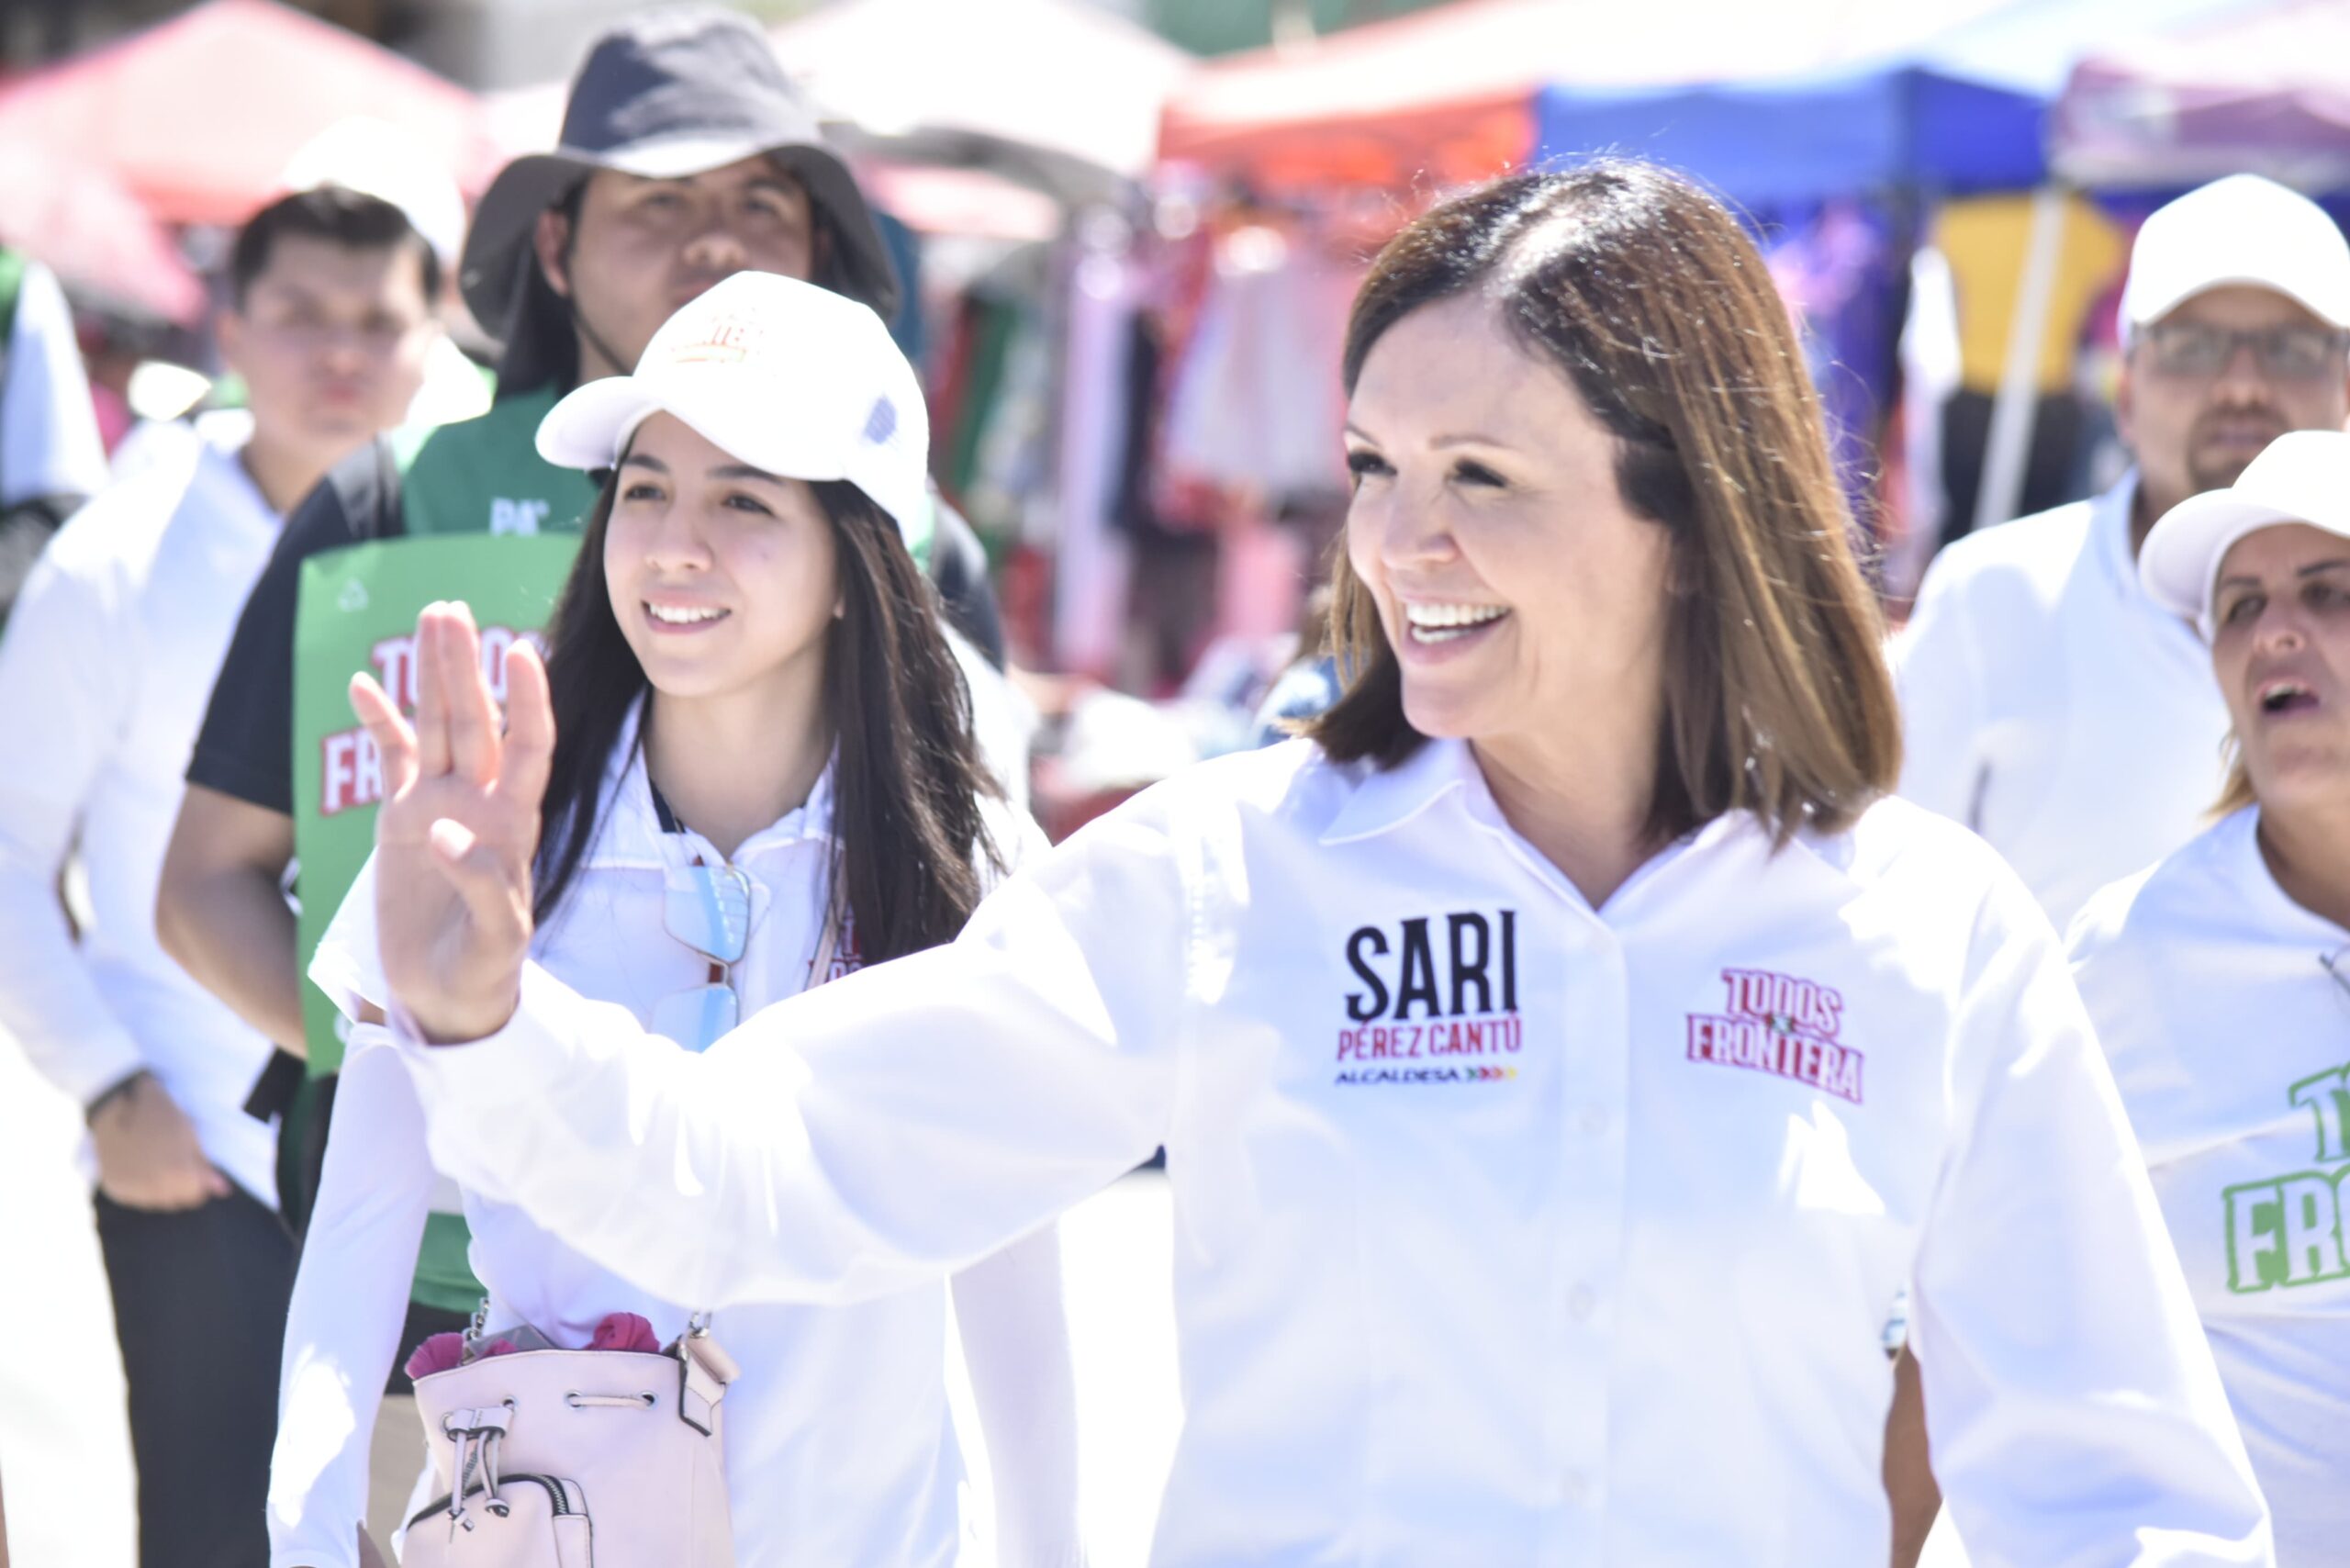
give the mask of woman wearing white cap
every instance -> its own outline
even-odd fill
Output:
[[[532,888],[535,959],[583,995],[616,1005],[678,1056],[708,1047],[743,1014],[859,968],[950,939],[1032,828],[1003,808],[976,756],[965,688],[899,526],[925,501],[926,415],[912,372],[868,308],[802,283],[749,272],[720,283],[662,326],[633,375],[587,384],[554,407],[538,433],[549,462],[608,472],[552,629],[547,673],[559,722]],[[957,1559],[958,1460],[946,1402],[946,1292],[935,1286],[823,1305],[724,1305],[711,1328],[743,1371],[726,1395],[725,1458],[738,1561],[745,1564],[946,1564]],[[313,1349],[289,1364],[273,1487],[275,1564],[347,1562],[363,1497],[371,1391],[383,1387],[432,1179],[423,1113],[394,1052],[353,1040],[291,1315],[288,1341]],[[1000,1560],[1008,1564],[1076,1562],[1073,1412],[1055,1233],[1048,1227],[956,1275],[953,1298],[993,1471]],[[637,1313],[666,1343],[710,1302],[644,1292],[568,1246],[565,1234],[465,1183],[464,1206],[491,1329],[530,1327],[561,1347],[585,1347],[608,1313]],[[311,974],[353,1019],[376,1018],[391,998],[377,960],[371,867],[322,943]]]
[[[770,1008],[701,1057],[681,1055],[527,960],[531,836],[554,725],[530,654],[509,660],[510,731],[501,738],[457,617],[427,619],[440,661],[412,732],[375,692],[359,694],[394,790],[378,822],[382,946],[436,1159],[615,1265],[688,1298],[844,1300],[934,1280],[1080,1201],[1163,1142],[1174,1193],[1184,1422],[1153,1551],[1162,1568],[1286,1564],[1855,1565],[1886,1560],[1885,1320],[1909,1282],[1935,1453],[1958,1522],[1986,1565],[2267,1563],[2266,1520],[2109,1081],[2044,918],[1979,840],[1885,795],[1900,749],[1890,679],[1803,358],[1750,238],[1719,203],[1652,166],[1608,162],[1503,180],[1445,203],[1388,245],[1355,305],[1344,364],[1355,491],[1335,597],[1349,684],[1309,737],[1206,766],[1143,793],[1007,880],[956,943]]]
[[[2350,434],[2301,431],[2278,437],[2228,490],[2207,492],[2171,510],[2152,530],[2140,564],[2150,594],[2201,628],[2232,723],[2233,766],[2217,823],[2152,869],[2104,890],[2083,910],[2071,936],[2076,975],[2112,1066],[2275,1522],[2282,1568],[2320,1568],[2350,1560]]]

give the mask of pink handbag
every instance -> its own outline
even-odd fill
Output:
[[[416,1380],[415,1392],[442,1495],[408,1522],[402,1568],[731,1568],[735,1562],[722,1456],[722,1400],[739,1371],[699,1320],[664,1351],[528,1350],[480,1358]],[[476,1327],[467,1348],[485,1341]]]

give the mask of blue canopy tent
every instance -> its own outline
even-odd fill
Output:
[[[1784,216],[1830,200],[1875,197],[1911,242],[1926,199],[2040,189],[2032,236],[2023,261],[2017,319],[1977,498],[1976,522],[2012,515],[2030,441],[2031,345],[2038,343],[2061,241],[2062,199],[2049,185],[2048,130],[2052,106],[2076,61],[2118,36],[2146,35],[2258,4],[2263,0],[2019,0],[1882,60],[1790,77],[1625,89],[1555,82],[1536,95],[1537,158],[1561,158],[1604,151],[1648,156],[1692,174],[1746,208]],[[1882,329],[1859,378],[1877,382],[1890,375],[1890,344]],[[1829,388],[1847,393],[1839,423],[1853,424],[1849,384]]]
[[[1556,157],[1606,150],[1651,158],[1695,175],[1749,207],[1772,207],[1896,187],[1922,187],[1956,194],[2031,188],[2045,176],[2044,129],[2049,101],[2041,95],[1951,75],[1928,66],[1907,65],[1777,82],[1605,92],[1557,84],[1540,90],[1536,108],[1540,157]]]
[[[2017,0],[1885,59],[1789,78],[1629,87],[1595,87],[1562,79],[1539,90],[1536,106],[1538,155],[1551,158],[1604,149],[1649,156],[1693,174],[1734,200],[1754,207],[1775,207],[1897,187],[1953,196],[2031,188],[2046,179],[2048,111],[2078,59],[2116,38],[2156,32],[2259,3],[2255,0]]]

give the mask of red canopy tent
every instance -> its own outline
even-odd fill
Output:
[[[288,162],[314,136],[356,116],[385,121],[405,129],[467,190],[479,190],[495,168],[496,154],[475,95],[378,45],[271,0],[210,0],[169,21],[19,79],[0,93],[0,147],[20,144],[107,170],[155,218],[171,223],[238,224],[277,191]]]
[[[204,287],[161,227],[106,170],[48,155],[31,146],[0,144],[0,241],[40,260],[79,296],[133,314],[185,324],[194,321],[207,301]]]

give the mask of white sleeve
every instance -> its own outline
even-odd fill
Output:
[[[99,993],[71,934],[59,894],[59,873],[75,837],[91,788],[120,739],[140,648],[130,626],[123,578],[102,555],[79,548],[85,529],[126,527],[132,521],[100,509],[76,516],[33,570],[0,639],[0,713],[6,716],[6,742],[0,745],[0,1025],[18,1038],[37,1070],[82,1104],[142,1066],[144,1053]]]
[[[372,850],[321,936],[308,971],[309,978],[346,1018],[357,1018],[363,1003],[387,1011],[388,987],[383,974],[376,935],[375,875],[376,858]]]
[[[422,1113],[407,1075],[379,1025],[357,1025],[341,1074],[321,1179],[288,1309],[282,1359],[279,1413],[267,1504],[272,1568],[355,1568],[355,1533],[367,1510],[371,1441],[383,1394],[399,1343],[433,1177],[426,1151]],[[420,1432],[414,1440],[419,1470],[424,1454]]]
[[[1078,1445],[1074,1380],[1064,1299],[1058,1225],[1036,1232],[958,1274],[953,1283],[955,1313],[983,1437],[993,1495],[996,1562],[1047,1568],[1075,1568],[1083,1559],[1078,1505]]]
[[[61,287],[48,268],[28,262],[19,289],[15,319],[8,336],[5,379],[0,381],[0,509],[44,496],[95,497],[107,485],[108,469],[73,320]]]
[[[466,1047],[434,1048],[404,1037],[401,1049],[424,1101],[435,1165],[471,1193],[519,1205],[591,1259],[668,1299],[705,1303],[852,1301],[940,1280],[993,1252],[1132,1169],[1163,1142],[1177,1088],[1194,930],[1174,838],[1151,808],[1151,792],[1095,823],[988,897],[957,942],[848,976],[763,1011],[699,1056],[651,1038],[624,1008],[585,1002],[533,964],[525,967],[518,1012],[501,1034]]]
[[[2137,1148],[2151,1169],[2177,1152],[2164,1147],[2164,1128],[2148,1125],[2147,1103],[2176,1099],[2179,1083],[2176,1058],[2169,1047],[2157,977],[2148,971],[2160,958],[2143,943],[2124,938],[2137,893],[2152,872],[2142,872],[2102,889],[2083,906],[2067,928],[2066,951],[2070,971],[2124,1108],[2131,1114]]]
[[[1980,918],[1949,1077],[1954,1129],[1917,1264],[1912,1320],[1934,1470],[1975,1568],[2203,1568],[2274,1564],[2267,1514],[2130,1127],[2052,932],[2019,885],[2000,890]]]
[[[1986,761],[1981,746],[1984,726],[1981,669],[1964,582],[1944,555],[1929,566],[1913,613],[1890,649],[1903,724],[1903,761],[1898,794],[1914,802],[1975,829]]]

